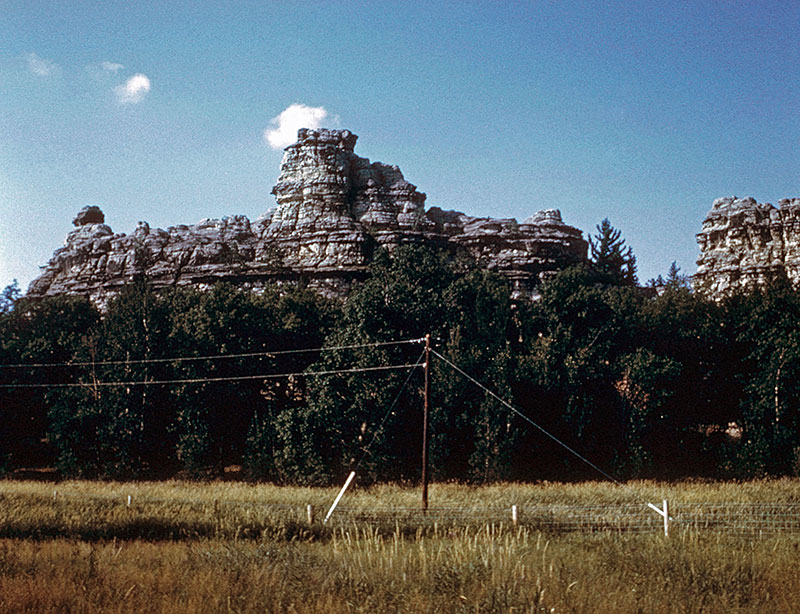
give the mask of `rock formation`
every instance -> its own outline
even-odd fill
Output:
[[[757,203],[753,198],[726,197],[715,200],[697,237],[701,253],[697,261],[698,268],[693,280],[695,286],[715,296],[721,296],[737,289],[747,289],[762,285],[775,276],[785,274],[793,282],[800,282],[800,199],[781,199],[777,208],[770,204]]]
[[[327,296],[344,296],[355,281],[364,277],[375,250],[382,246],[390,250],[401,243],[414,242],[467,251],[480,265],[503,274],[512,281],[516,297],[531,296],[542,279],[567,266],[586,260],[587,244],[579,230],[563,223],[559,210],[542,211],[520,223],[513,219],[478,218],[434,207],[425,212],[425,194],[417,191],[396,166],[370,161],[353,153],[357,136],[346,130],[299,130],[297,142],[286,148],[278,181],[273,190],[278,205],[252,223],[243,215],[154,230],[142,221],[131,235],[113,233],[98,206],[85,207],[72,222],[77,226],[29,288],[27,295],[33,297],[68,293],[87,295],[101,306],[135,276],[143,274],[157,287],[193,284],[201,287],[223,280],[256,290],[268,283],[303,280]]]

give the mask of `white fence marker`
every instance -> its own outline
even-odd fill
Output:
[[[331,515],[339,502],[344,493],[355,476],[355,471],[351,471],[346,481],[341,490],[334,501],[325,518],[322,524],[326,524]]]
[[[670,519],[668,511],[668,503],[665,498],[663,501],[663,510],[659,509],[658,507],[653,504],[648,502],[647,505],[653,510],[663,517],[664,523],[664,533],[665,537],[668,537],[669,527],[669,523]]]
[[[515,527],[518,525],[518,509],[516,504],[511,506],[513,507],[511,509],[512,513],[512,522]]]
[[[314,510],[312,505],[308,504],[306,509],[307,515],[307,520],[309,524],[313,524],[314,518]]]
[[[131,495],[128,495],[127,498],[127,506],[130,507],[131,505]]]

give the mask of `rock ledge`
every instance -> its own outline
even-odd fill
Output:
[[[272,190],[278,205],[252,223],[244,215],[203,220],[191,226],[179,225],[164,230],[151,228],[141,221],[132,234],[116,234],[104,223],[105,216],[98,206],[85,206],[72,222],[77,225],[28,289],[28,297],[68,294],[87,295],[101,306],[137,275],[144,275],[157,287],[189,285],[204,287],[223,280],[256,290],[271,282],[304,281],[326,296],[345,296],[355,281],[364,278],[375,249],[413,242],[468,251],[480,265],[503,274],[512,281],[516,298],[530,297],[543,279],[570,265],[586,260],[587,246],[580,230],[565,224],[556,208],[539,212],[520,223],[513,219],[478,218],[433,207],[425,212],[426,195],[405,179],[398,167],[370,161],[353,153],[358,137],[347,130],[299,130],[297,142],[286,148],[276,186]]]

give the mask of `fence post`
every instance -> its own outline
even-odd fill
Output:
[[[515,527],[518,525],[518,509],[516,504],[514,504],[511,509],[512,515],[512,522]]]
[[[307,515],[307,520],[309,525],[312,525],[314,520],[314,510],[312,505],[308,504],[306,509]]]
[[[128,495],[127,498],[127,507],[130,507],[131,505],[131,495]]]
[[[53,501],[56,501],[57,499],[57,490],[54,490],[53,493]]]

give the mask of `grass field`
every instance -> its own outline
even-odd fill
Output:
[[[63,482],[58,484],[0,481],[0,612],[662,612],[797,612],[800,601],[800,533],[780,533],[758,536],[718,531],[679,531],[667,538],[658,532],[550,532],[508,522],[482,522],[411,529],[395,519],[394,525],[343,520],[323,526],[318,518],[310,525],[303,513],[309,502],[322,514],[336,495],[336,489],[301,489],[237,483],[117,483]],[[480,511],[538,504],[588,506],[624,504],[644,498],[680,505],[693,502],[726,504],[793,503],[800,501],[800,481],[783,480],[740,483],[633,483],[626,488],[605,484],[553,484],[470,487],[452,484],[432,485],[431,506]],[[349,492],[341,503],[350,511],[418,507],[419,491],[395,486],[380,486]]]

